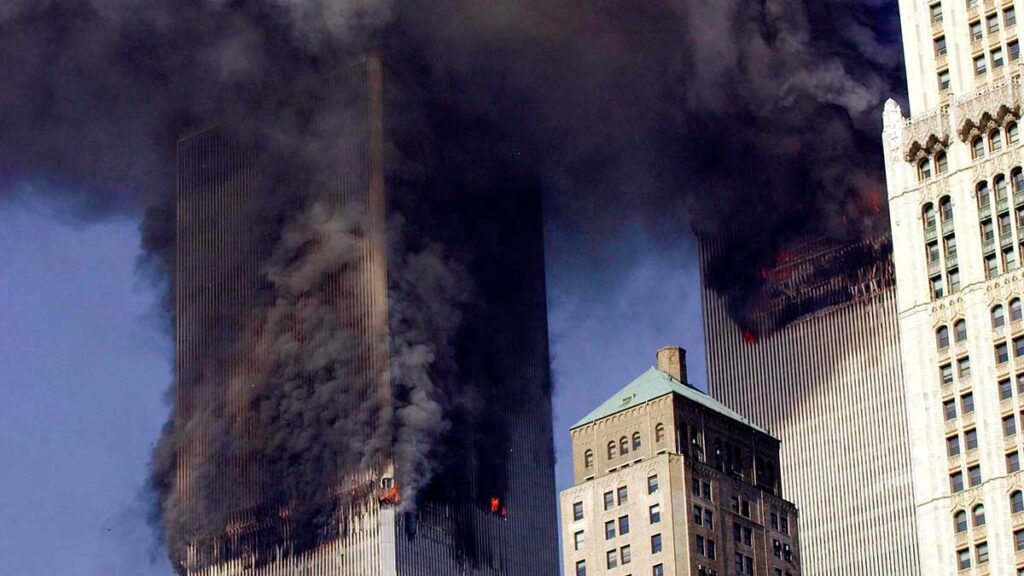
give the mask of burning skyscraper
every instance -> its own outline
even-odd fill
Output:
[[[558,572],[541,212],[538,183],[504,157],[474,152],[471,134],[465,147],[444,145],[445,130],[466,130],[452,111],[386,73],[379,59],[370,57],[318,83],[307,106],[285,125],[301,133],[304,148],[278,147],[273,138],[294,136],[249,127],[260,119],[238,118],[182,139],[178,147],[176,313],[176,415],[163,441],[164,464],[156,466],[168,548],[180,574],[355,575],[533,574]]]
[[[904,379],[901,371],[898,322],[891,242],[887,234],[874,239],[848,242],[820,239],[791,243],[778,253],[775,263],[762,268],[758,289],[734,294],[713,289],[729,282],[720,249],[712,242],[701,243],[703,296],[702,302],[710,393],[733,409],[756,419],[782,440],[781,465],[787,495],[800,507],[804,575],[848,575],[919,574],[917,533],[910,468],[910,437],[907,422]]]

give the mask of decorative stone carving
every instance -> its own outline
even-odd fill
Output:
[[[953,106],[954,123],[959,126],[958,133],[962,141],[967,142],[974,138],[1019,117],[1021,109],[1020,86],[1020,77],[1015,75],[1003,81],[993,83],[980,91],[956,99]]]
[[[940,107],[930,113],[904,120],[904,141],[909,143],[905,157],[908,162],[913,162],[927,155],[946,149],[949,144],[949,132],[946,107]]]
[[[943,299],[933,304],[931,310],[932,318],[936,325],[952,323],[955,319],[963,316],[963,312],[964,302],[962,296],[958,295],[953,296]]]

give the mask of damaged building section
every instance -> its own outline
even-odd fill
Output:
[[[311,92],[310,105],[286,125],[315,152],[280,150],[255,118],[233,119],[181,139],[178,147],[175,413],[154,459],[154,486],[160,494],[167,548],[178,573],[201,576],[328,574],[332,576],[486,574],[522,576],[557,567],[551,407],[540,194],[535,177],[466,137],[459,116],[386,70],[380,58],[369,57],[325,79]],[[438,139],[460,132],[460,144],[442,145],[426,136]]]

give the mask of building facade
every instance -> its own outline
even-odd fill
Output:
[[[284,168],[245,132],[215,126],[178,142],[176,261],[176,467],[165,510],[166,529],[174,535],[171,554],[178,573],[200,576],[435,576],[556,574],[558,563],[540,189],[510,168],[487,185],[463,183],[464,156],[428,155],[415,130],[390,118],[415,104],[404,100],[400,84],[388,76],[379,58],[367,58],[324,84],[345,93],[339,98],[326,97],[313,106],[341,106],[345,111],[340,131],[326,136],[328,166],[305,199],[338,220],[309,218],[331,234],[352,210],[360,223],[344,266],[329,267],[309,286],[283,296],[274,276],[276,238],[264,235],[291,206],[273,207],[275,191],[311,182]],[[405,218],[405,243],[428,239],[469,257],[462,266],[474,293],[451,340],[454,363],[451,394],[464,394],[464,405],[454,405],[445,415],[449,428],[431,482],[419,490],[415,504],[401,501],[397,477],[399,418],[391,406],[410,401],[394,380],[394,366],[414,314],[397,280],[412,264],[392,242],[391,220],[396,214]],[[272,440],[267,415],[303,395],[305,401],[339,382],[343,390],[327,395],[323,413],[285,420],[287,427],[308,420],[329,420],[331,425],[306,436],[312,453],[325,455],[291,466],[266,449]],[[282,361],[270,349],[287,339],[288,361],[314,363],[285,394],[264,383]],[[303,255],[339,239],[320,232],[282,265],[306,262]],[[328,478],[306,472],[324,458],[342,460]],[[275,312],[284,299],[288,314],[275,335]],[[343,430],[340,444],[327,446],[331,430]],[[341,347],[324,346],[324,325]],[[323,510],[298,514],[314,500]],[[308,475],[315,486],[293,484]],[[388,165],[400,155],[401,167]],[[321,362],[326,349],[332,363]]]
[[[669,347],[658,350],[656,365],[571,427],[575,485],[560,493],[563,551],[563,574],[570,576],[621,575],[682,576],[746,575],[795,576],[802,573],[796,506],[782,498],[779,470],[779,441],[740,415],[686,383],[685,349]]]
[[[893,100],[885,105],[883,137],[897,279],[897,300],[912,441],[913,478],[923,574],[1024,574],[1024,478],[1020,472],[1021,410],[1024,406],[1024,334],[1020,298],[1024,296],[1024,271],[1020,270],[1024,217],[1024,149],[1017,122],[1021,112],[1021,65],[1017,17],[1024,5],[1014,1],[899,1],[911,113],[908,118]]]
[[[713,289],[707,277],[715,246],[713,242],[701,241],[702,307],[710,393],[734,410],[750,416],[784,441],[781,448],[781,468],[787,496],[800,505],[803,574],[810,575],[882,576],[890,574],[921,575],[910,465],[910,437],[908,433],[893,271],[888,238],[851,244],[816,240],[787,246],[772,269],[766,269],[759,294],[744,294],[747,313],[738,315],[728,296]]]

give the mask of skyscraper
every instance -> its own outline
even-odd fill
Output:
[[[571,427],[575,485],[561,492],[563,571],[567,576],[593,576],[621,574],[714,576],[767,574],[773,576],[799,576],[802,571],[796,506],[782,497],[778,463],[779,441],[753,423],[687,383],[685,349],[667,346],[657,352],[657,363]]]
[[[537,181],[499,157],[467,176],[465,151],[425,143],[424,130],[440,141],[461,129],[452,119],[442,130],[429,125],[432,103],[424,93],[404,90],[376,58],[369,58],[325,80],[307,115],[314,166],[276,153],[265,131],[247,130],[244,119],[183,138],[178,148],[176,315],[176,399],[174,476],[168,483],[164,511],[172,557],[180,573],[203,575],[319,576],[499,574],[513,576],[557,573],[557,547],[541,213]],[[417,121],[403,116],[416,107]]]
[[[750,417],[781,439],[781,466],[786,494],[800,508],[804,575],[879,576],[889,574],[918,575],[918,545],[910,475],[910,454],[891,258],[888,238],[854,243],[831,242],[820,239],[790,245],[777,255],[775,264],[762,270],[763,283],[756,293],[733,294],[716,292],[712,261],[717,247],[712,239],[701,242],[702,304],[710,393],[731,408]]]
[[[900,7],[911,116],[907,118],[893,100],[885,105],[883,138],[897,280],[897,302],[912,443],[914,489],[923,574],[1024,574],[1024,475],[1020,472],[1021,416],[1024,398],[1024,334],[1020,299],[1024,294],[1024,273],[1020,270],[1024,217],[1024,161],[1018,123],[1022,103],[1020,53],[1016,15],[1020,2],[987,0],[918,2],[901,0]]]

